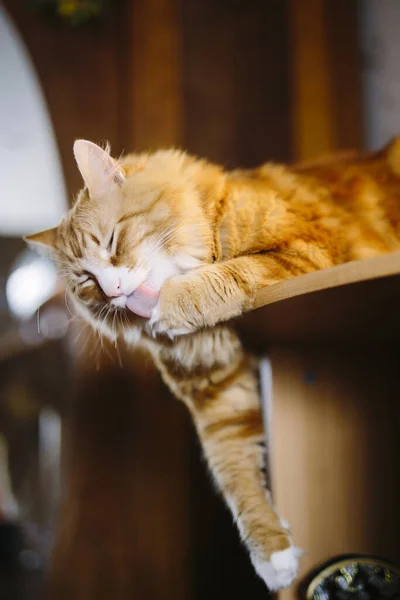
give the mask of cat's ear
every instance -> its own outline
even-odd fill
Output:
[[[57,243],[57,239],[58,227],[54,227],[40,232],[38,233],[26,236],[23,238],[30,248],[36,251],[41,255],[50,256],[54,255],[56,249]]]
[[[80,139],[75,141],[73,149],[77,164],[89,193],[93,197],[100,197],[112,192],[115,186],[121,186],[125,177],[123,172],[117,163],[108,152],[97,145],[89,141]]]

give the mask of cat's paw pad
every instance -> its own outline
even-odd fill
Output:
[[[269,561],[262,560],[253,556],[251,557],[253,565],[257,573],[263,580],[267,586],[272,592],[284,588],[289,587],[295,579],[298,573],[299,559],[302,554],[300,549],[292,546],[282,551],[272,553]]]

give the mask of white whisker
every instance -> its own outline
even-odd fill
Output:
[[[76,316],[71,310],[68,303],[67,298],[69,289],[72,283],[72,281],[70,281],[67,285],[65,289],[64,296],[65,304],[67,309],[71,316],[75,317]]]

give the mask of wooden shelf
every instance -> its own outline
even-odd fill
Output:
[[[356,261],[291,279],[265,288],[259,292],[255,304],[255,310],[238,320],[237,325],[246,342],[252,346],[261,348],[270,342],[329,341],[363,342],[368,341],[392,341],[400,338],[400,252],[395,253],[360,261]]]
[[[400,274],[400,252],[396,252],[364,260],[353,261],[345,264],[307,274],[303,276],[293,278],[274,285],[267,287],[260,291],[255,302],[255,309],[275,302],[310,293],[364,281],[377,279]]]

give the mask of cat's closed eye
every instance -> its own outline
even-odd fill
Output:
[[[90,281],[94,281],[93,278],[92,274],[88,272],[83,272],[77,279],[77,283],[80,285],[82,285]]]
[[[115,234],[115,230],[113,230],[107,247],[108,252],[110,252],[111,253],[114,240]]]

